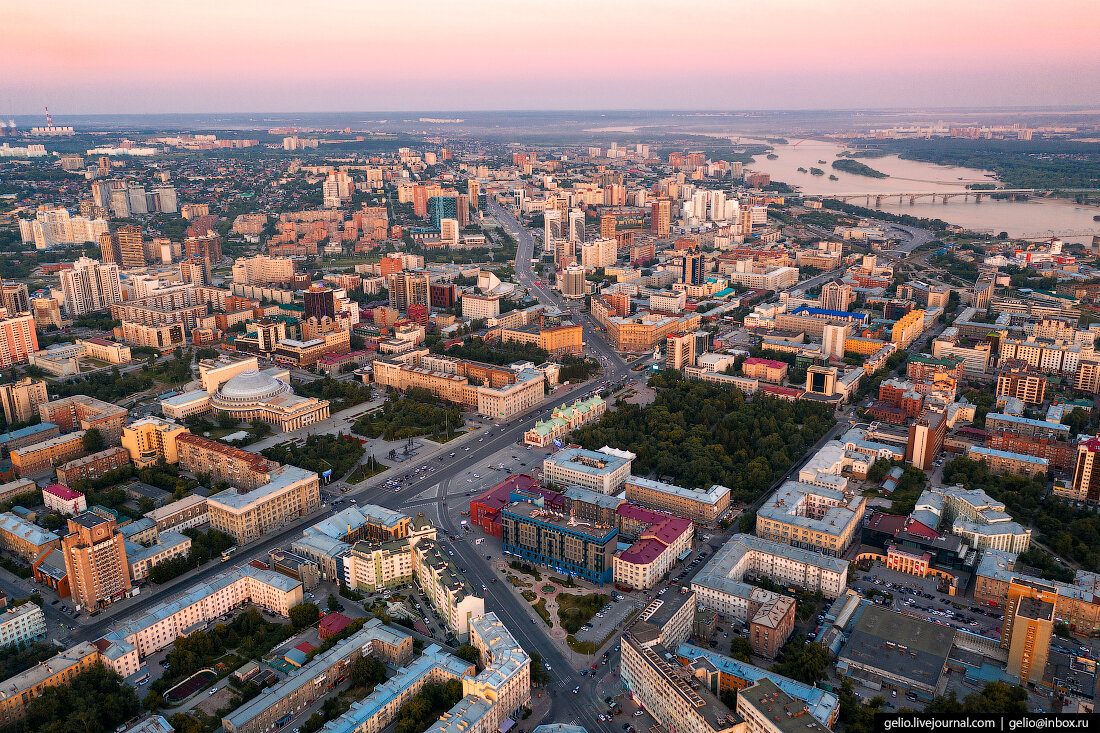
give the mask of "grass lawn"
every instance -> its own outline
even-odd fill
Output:
[[[359,464],[346,481],[349,483],[359,483],[363,481],[388,470],[388,467],[381,464],[377,464],[374,469],[368,468],[367,464]]]
[[[557,599],[559,606],[558,614],[560,624],[569,634],[574,634],[610,601],[609,595],[595,593],[584,595],[578,595],[559,593]]]
[[[544,598],[540,598],[533,606],[535,609],[543,619],[547,626],[553,626],[548,609],[546,607],[546,603]]]

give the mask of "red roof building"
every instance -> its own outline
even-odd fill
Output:
[[[512,474],[504,480],[470,501],[470,523],[479,527],[487,534],[496,537],[501,537],[500,511],[503,507],[515,501],[534,501],[541,498],[547,508],[559,512],[564,512],[564,498],[560,493],[541,487],[534,478],[526,474]]]
[[[323,617],[319,624],[320,639],[324,641],[333,636],[339,635],[352,623],[352,619],[338,612],[332,612]]]

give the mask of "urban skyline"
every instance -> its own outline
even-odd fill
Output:
[[[129,113],[493,109],[718,109],[909,108],[916,106],[1082,105],[1100,97],[1100,54],[1091,38],[1100,8],[1084,0],[1054,0],[1039,14],[1021,0],[999,4],[895,3],[888,8],[869,2],[832,3],[794,2],[754,6],[708,1],[690,11],[670,5],[613,1],[590,7],[571,0],[537,7],[486,0],[456,9],[433,0],[408,8],[367,9],[356,3],[337,2],[307,13],[294,3],[208,3],[146,5],[131,13],[132,3],[23,5],[10,8],[0,36],[10,58],[0,88],[0,111],[7,115],[36,113],[52,104],[55,113]]]

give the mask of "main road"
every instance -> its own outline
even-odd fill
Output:
[[[569,720],[584,717],[590,728],[601,728],[610,733],[610,727],[596,724],[595,713],[582,697],[569,693],[580,678],[573,664],[547,634],[546,625],[535,619],[531,607],[502,582],[493,583],[494,570],[469,542],[450,543],[473,586],[483,585],[487,610],[496,611],[524,648],[538,653],[552,669],[553,680],[549,686],[535,691],[551,697],[551,719]],[[414,463],[435,465],[436,472],[426,472],[401,485],[396,491],[382,484],[402,470],[398,465],[357,488],[351,487],[345,498],[394,508],[434,487],[441,487],[437,498],[444,500],[444,488],[450,480],[488,459],[506,446],[520,442],[535,413],[567,404],[592,388],[592,384],[578,384],[556,390],[551,399],[524,414],[489,429],[490,435],[456,439],[418,457]],[[227,565],[216,563],[189,573],[146,593],[104,611],[103,617],[78,626],[72,637],[76,640],[96,640],[120,625],[119,615],[130,619],[174,596],[231,568]],[[288,545],[306,527],[338,512],[338,508],[326,507],[264,536],[260,541],[241,547],[233,558],[236,566],[257,558],[266,562],[270,551]],[[515,269],[521,282],[543,303],[557,305],[557,299],[537,282],[531,267],[534,245],[533,237],[510,213],[491,203],[494,213],[520,242]],[[629,373],[624,360],[600,338],[590,324],[584,323],[585,353],[594,353],[603,365],[606,379],[615,381]],[[443,510],[440,531],[454,534],[456,530]],[[333,425],[333,432],[343,426]]]
[[[570,304],[545,286],[533,271],[532,262],[535,257],[534,251],[535,247],[534,237],[512,212],[491,200],[489,204],[489,210],[496,219],[518,242],[515,269],[518,280],[543,304],[551,304],[563,309],[570,309]],[[606,378],[613,382],[628,374],[629,369],[625,362],[619,355],[596,331],[589,317],[581,315],[580,320],[583,330],[585,354],[594,356],[599,359],[605,371]]]

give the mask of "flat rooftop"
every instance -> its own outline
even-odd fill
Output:
[[[955,637],[955,628],[911,617],[870,604],[864,609],[839,657],[870,668],[882,670],[897,678],[906,679],[935,688],[942,674]]]

